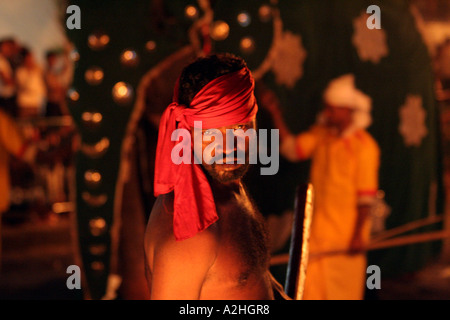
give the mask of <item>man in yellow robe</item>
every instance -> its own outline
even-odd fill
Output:
[[[370,125],[371,99],[355,88],[353,75],[346,75],[332,81],[325,91],[323,97],[325,108],[319,117],[318,123],[307,131],[295,136],[290,133],[282,120],[279,108],[273,105],[273,99],[262,105],[272,105],[269,109],[273,112],[275,124],[280,128],[281,145],[280,150],[281,154],[291,161],[298,161],[312,159],[310,178],[315,190],[314,211],[311,227],[310,244],[310,254],[303,298],[307,300],[332,300],[363,299],[366,276],[366,255],[357,251],[368,244],[370,232],[370,212],[378,187],[379,149],[377,143],[365,129]],[[339,254],[326,254],[335,251],[346,252]]]

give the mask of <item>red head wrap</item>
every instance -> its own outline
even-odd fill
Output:
[[[172,150],[178,142],[171,141],[171,135],[175,129],[189,129],[194,126],[194,121],[202,121],[203,129],[215,128],[247,122],[255,118],[258,109],[254,95],[254,80],[249,69],[246,67],[238,71],[224,75],[210,82],[198,92],[193,99],[189,108],[174,102],[166,109],[162,116],[159,131],[155,169],[154,195],[157,196],[174,191],[174,215],[173,222],[175,239],[180,240],[188,239],[213,224],[218,218],[214,199],[209,182],[199,164],[188,164],[182,163],[178,165],[173,163],[171,156]],[[176,91],[174,101],[178,95]]]

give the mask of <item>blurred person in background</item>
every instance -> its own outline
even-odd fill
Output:
[[[74,65],[69,56],[72,47],[69,44],[65,47],[63,52],[57,51],[49,51],[46,56],[47,66],[45,73],[45,81],[47,89],[47,103],[45,115],[48,116],[60,116],[69,114],[66,104],[66,94],[73,79]]]
[[[23,59],[23,64],[18,68],[16,73],[17,93],[18,114],[20,118],[32,118],[37,117],[43,114],[43,108],[46,97],[46,90],[42,71],[38,64],[37,64],[33,55],[28,49],[23,48],[21,52]]]
[[[15,46],[16,48],[15,40],[11,38],[7,38],[0,41],[0,109],[11,115],[16,116],[16,89],[15,78],[11,61],[15,55]]]
[[[279,103],[273,92],[266,90],[260,97],[260,105],[266,108],[273,116],[274,122],[280,130],[280,152],[284,157],[293,162],[311,159],[310,180],[315,189],[314,212],[311,225],[310,248],[311,256],[308,263],[304,294],[304,300],[363,300],[366,277],[366,255],[362,252],[369,242],[370,230],[370,214],[378,188],[379,148],[376,142],[365,129],[371,124],[371,99],[355,87],[354,76],[349,74],[332,80],[323,94],[325,108],[319,116],[316,124],[306,132],[294,135],[288,130],[281,113]]]
[[[71,158],[72,140],[74,136],[74,128],[71,126],[64,125],[60,126],[50,126],[43,129],[43,133],[50,146],[45,160],[42,166],[42,172],[43,178],[47,187],[47,200],[50,207],[57,202],[63,202],[67,200],[66,181],[66,177],[68,168],[71,164]],[[67,43],[63,50],[56,50],[48,51],[46,55],[46,62],[47,64],[44,75],[47,93],[47,101],[45,113],[45,117],[58,117],[70,115],[67,105],[66,100],[67,91],[73,80],[74,66],[72,59],[70,59],[70,53],[73,48],[71,44]]]

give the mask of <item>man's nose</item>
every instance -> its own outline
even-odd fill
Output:
[[[223,134],[223,143],[219,148],[221,147],[220,153],[221,152],[226,155],[229,155],[235,153],[237,149],[236,146],[236,138],[233,132],[228,132]]]

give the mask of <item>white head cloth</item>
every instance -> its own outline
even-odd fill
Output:
[[[324,100],[326,103],[335,107],[342,107],[354,109],[353,118],[353,126],[357,128],[366,129],[371,123],[371,107],[372,101],[370,97],[366,95],[355,87],[354,79],[354,75],[348,74],[335,79],[330,82],[323,95]]]

